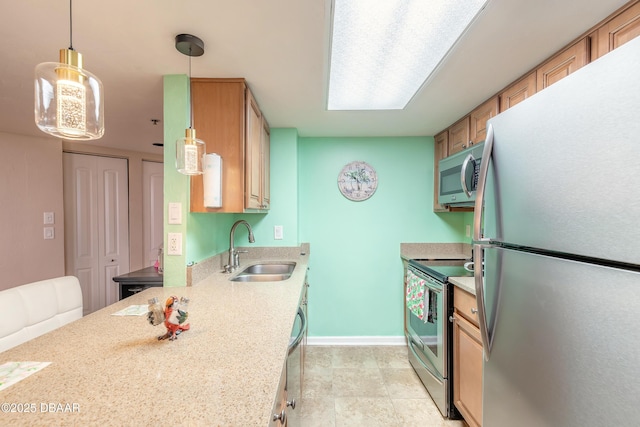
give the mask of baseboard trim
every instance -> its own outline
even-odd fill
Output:
[[[309,336],[307,338],[307,345],[316,346],[402,346],[407,344],[405,336],[339,336],[331,337]]]

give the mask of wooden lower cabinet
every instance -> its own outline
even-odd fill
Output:
[[[454,306],[453,347],[454,403],[470,427],[482,426],[482,388],[483,354],[479,327],[477,321],[477,311],[475,307],[475,298],[476,297],[454,286]]]
[[[272,414],[270,418],[268,426],[271,427],[282,427],[287,425],[287,403],[286,380],[286,362],[282,371],[277,393],[272,410]]]

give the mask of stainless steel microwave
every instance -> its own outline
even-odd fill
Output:
[[[484,146],[484,142],[472,146],[462,151],[440,160],[439,163],[439,184],[438,203],[442,205],[461,206],[473,206],[475,203],[475,195],[478,176]]]

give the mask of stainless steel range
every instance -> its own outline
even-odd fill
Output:
[[[408,342],[410,362],[444,417],[451,418],[461,418],[453,403],[453,393],[451,377],[452,369],[452,329],[448,318],[453,315],[452,290],[447,277],[474,275],[462,266],[469,260],[413,259],[408,262],[405,274],[405,293],[406,297],[405,314],[405,334]]]

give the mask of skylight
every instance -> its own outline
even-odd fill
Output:
[[[403,109],[442,60],[488,0],[334,0],[328,102],[328,110],[388,110]]]

